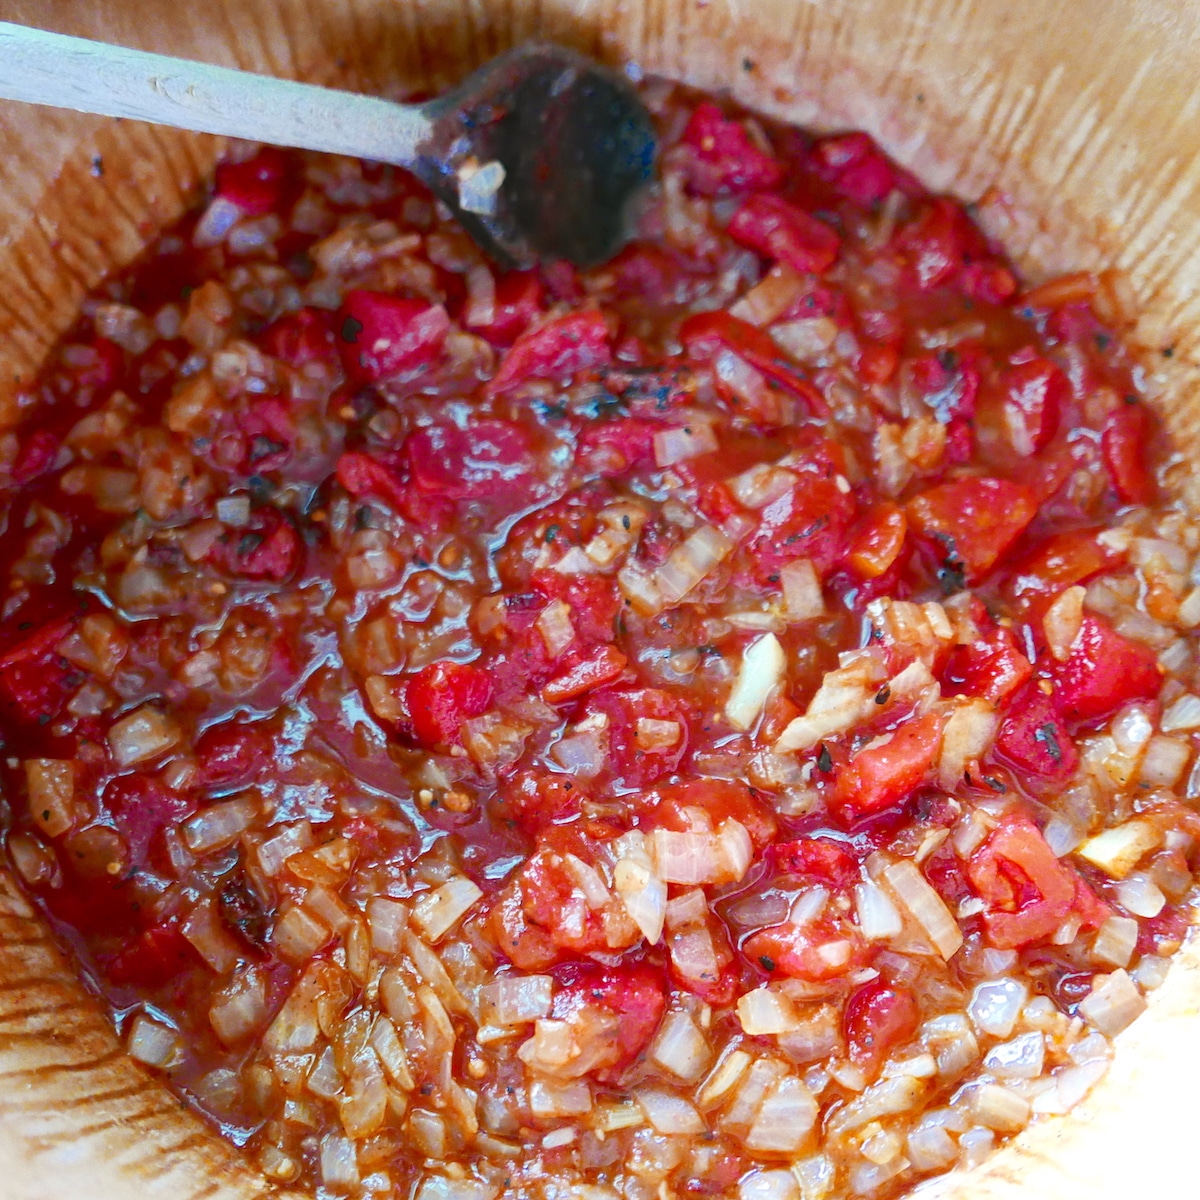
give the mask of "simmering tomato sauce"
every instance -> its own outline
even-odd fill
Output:
[[[271,1179],[334,1197],[819,1200],[895,1194],[928,1174],[977,1161],[1032,1120],[1069,1109],[1103,1074],[1114,1036],[1139,1014],[1186,933],[1196,860],[1200,531],[1162,485],[1170,451],[1146,402],[1152,379],[1119,340],[1131,316],[1119,276],[1082,274],[1028,287],[987,234],[1002,197],[972,207],[930,192],[859,133],[818,138],[654,82],[644,92],[661,128],[661,177],[633,242],[607,266],[498,273],[415,180],[387,166],[242,145],[219,167],[205,203],[98,290],[0,433],[0,720],[6,853],[104,1000],[128,1049],[217,1125]]]

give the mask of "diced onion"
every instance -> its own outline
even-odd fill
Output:
[[[1146,746],[1139,769],[1139,781],[1152,787],[1175,788],[1191,757],[1191,745],[1185,740],[1162,736],[1152,736]]]
[[[193,244],[200,248],[215,246],[224,241],[226,236],[241,217],[241,211],[234,202],[224,197],[218,196],[212,200],[195,225],[192,238]]]
[[[973,762],[981,758],[991,745],[998,725],[998,718],[994,707],[985,699],[973,698],[956,705],[944,727],[938,767],[940,785],[947,790],[952,790],[961,784],[966,769]]]
[[[434,891],[422,894],[413,906],[412,920],[429,942],[435,943],[441,940],[466,914],[483,895],[482,891],[475,883],[463,876],[448,881]]]
[[[630,916],[650,945],[661,941],[667,906],[667,890],[665,881],[657,874],[646,846],[644,835],[636,830],[618,840],[617,847],[618,858],[613,871],[614,888]]]
[[[782,646],[774,633],[767,633],[749,645],[745,651],[734,685],[725,706],[726,718],[735,729],[746,731],[754,725],[762,711],[770,694],[782,680],[787,662]]]
[[[1043,618],[1043,626],[1048,647],[1054,659],[1059,662],[1065,662],[1070,655],[1071,647],[1081,628],[1086,590],[1077,585],[1065,589],[1054,600],[1047,609]]]
[[[730,315],[759,327],[769,325],[784,313],[805,294],[809,287],[806,277],[781,264],[776,264],[759,282],[736,301],[729,309]]]
[[[184,843],[193,854],[204,855],[228,847],[252,824],[258,814],[259,808],[257,799],[250,793],[235,799],[212,805],[183,823],[181,830]]]
[[[127,1040],[128,1053],[134,1058],[150,1066],[164,1070],[169,1069],[181,1059],[183,1047],[182,1038],[177,1030],[140,1013],[132,1021]]]
[[[778,991],[766,986],[745,992],[737,1001],[737,1012],[743,1031],[749,1036],[768,1036],[786,1033],[798,1027],[799,1023],[794,1007],[788,999]]]
[[[153,705],[147,703],[114,723],[108,732],[108,740],[115,762],[122,767],[152,760],[179,743],[182,733],[175,721]]]
[[[29,759],[24,762],[30,815],[40,830],[49,837],[56,838],[70,830],[83,815],[76,798],[75,775],[75,764],[73,760]]]
[[[668,721],[650,718],[639,718],[636,725],[635,738],[639,749],[648,750],[676,747],[682,738],[682,729],[678,721]]]
[[[1121,825],[1104,831],[1085,841],[1077,850],[1078,854],[1113,878],[1121,879],[1130,873],[1144,855],[1159,844],[1159,834],[1155,827],[1147,821],[1135,818]]]
[[[777,1081],[763,1099],[745,1140],[746,1147],[752,1151],[771,1153],[796,1153],[804,1143],[812,1130],[818,1114],[818,1106],[811,1092],[799,1078],[789,1075]]]
[[[1119,883],[1116,891],[1119,904],[1135,916],[1150,919],[1158,916],[1166,904],[1166,897],[1155,881],[1146,872],[1133,872]],[[1124,966],[1126,963],[1117,963],[1113,965]]]
[[[1101,1033],[1111,1038],[1123,1030],[1147,1008],[1146,1001],[1126,971],[1119,969],[1109,975],[1095,977],[1091,993],[1079,1004],[1079,1015]]]
[[[899,913],[885,891],[872,881],[864,881],[855,887],[856,912],[861,933],[869,940],[884,940],[898,936],[902,930],[902,921]]]
[[[774,746],[775,753],[810,750],[827,737],[848,730],[871,714],[878,685],[868,686],[869,673],[860,662],[826,673],[805,714],[793,720],[784,730]]]
[[[789,1170],[781,1169],[756,1171],[743,1177],[738,1183],[738,1200],[801,1200],[801,1192],[795,1176]]]
[[[1000,1085],[985,1083],[971,1092],[971,1109],[975,1119],[988,1128],[998,1132],[1011,1133],[1022,1129],[1028,1122],[1031,1115],[1031,1104],[1022,1096]]]
[[[1045,1049],[1045,1037],[1041,1032],[1033,1031],[1018,1036],[1010,1041],[998,1044],[989,1052],[984,1061],[984,1068],[1000,1078],[1037,1079],[1043,1072]]]
[[[699,1134],[705,1131],[705,1122],[694,1106],[682,1096],[664,1089],[654,1088],[644,1088],[635,1093],[635,1099],[644,1112],[649,1123],[661,1134]]]
[[[618,580],[625,595],[640,613],[650,616],[676,605],[702,580],[732,552],[734,544],[724,533],[712,526],[703,525],[688,536],[649,577],[630,567],[623,568],[618,574]]]
[[[711,425],[698,421],[686,427],[671,426],[656,432],[653,437],[653,447],[656,465],[661,468],[669,467],[679,462],[716,450],[719,444]]]
[[[968,1014],[979,1032],[999,1038],[1007,1038],[1011,1033],[1028,996],[1027,990],[1024,985],[1011,978],[984,981],[976,986],[968,1005]]]
[[[656,828],[652,834],[652,845],[659,876],[667,883],[704,884],[711,882],[719,875],[721,866],[715,841],[711,834],[700,832],[680,832]]]
[[[439,1175],[431,1175],[424,1178],[414,1200],[496,1200],[500,1192],[500,1185],[469,1179],[453,1179]]]
[[[938,894],[911,861],[902,859],[885,869],[882,876],[899,901],[925,933],[930,942],[942,957],[947,960],[954,955],[963,943],[963,935],[953,915]]]
[[[837,324],[829,317],[815,317],[774,324],[768,331],[774,343],[790,357],[799,363],[810,363],[821,358],[834,344],[839,332]]]
[[[403,945],[403,935],[407,926],[409,914],[408,907],[400,902],[383,896],[371,897],[367,904],[367,913],[372,945],[377,953],[392,958],[400,953]]]
[[[1200,729],[1200,698],[1193,694],[1187,693],[1180,697],[1163,713],[1160,724],[1161,732],[1189,731]]]
[[[320,1145],[320,1167],[321,1177],[325,1186],[335,1191],[346,1191],[356,1186],[360,1178],[355,1146],[354,1142],[339,1134],[330,1133],[322,1137]]]
[[[592,1109],[592,1096],[588,1084],[582,1080],[561,1081],[544,1079],[537,1079],[529,1086],[529,1098],[530,1110],[536,1118],[549,1119],[585,1115]]]
[[[272,933],[272,942],[282,959],[296,963],[307,962],[331,938],[331,931],[324,922],[301,907],[294,906],[283,911],[276,921]]]
[[[780,570],[780,580],[783,591],[785,611],[791,621],[805,621],[818,618],[826,612],[820,577],[811,561],[807,559],[797,559],[785,564]]]
[[[536,626],[545,646],[547,653],[553,658],[557,658],[575,639],[575,630],[571,620],[571,606],[557,598],[550,601],[538,616]]]
[[[481,989],[480,999],[491,1006],[495,1023],[505,1027],[525,1024],[549,1015],[553,994],[553,978],[545,975],[506,975]]]
[[[1093,960],[1109,967],[1124,967],[1128,966],[1136,946],[1140,927],[1135,919],[1113,915],[1106,919],[1097,931],[1093,944],[1091,954]]]
[[[247,1037],[265,1024],[268,1013],[265,981],[261,971],[251,968],[236,973],[227,985],[217,993],[209,1011],[210,1025],[224,1044],[233,1045]]]
[[[309,821],[301,821],[280,828],[279,832],[259,845],[257,849],[258,862],[263,872],[269,877],[277,876],[289,858],[311,847],[313,843],[312,829]]]
[[[908,1111],[916,1107],[924,1093],[925,1085],[922,1081],[910,1075],[900,1075],[880,1081],[865,1090],[859,1098],[850,1102],[829,1119],[827,1132],[835,1138],[848,1133],[882,1117]]]
[[[958,1147],[943,1126],[923,1123],[917,1125],[909,1134],[906,1140],[906,1150],[909,1160],[917,1170],[925,1172],[934,1171],[950,1165],[958,1157]]]
[[[711,1052],[707,1041],[689,1013],[675,1010],[666,1014],[648,1053],[649,1060],[684,1083],[695,1083],[705,1071],[711,1058]]]

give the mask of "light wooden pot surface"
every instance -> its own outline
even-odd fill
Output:
[[[383,93],[437,90],[505,46],[534,36],[564,41],[598,56],[721,90],[770,114],[823,128],[863,127],[930,185],[973,199],[995,186],[1008,198],[1011,219],[1001,231],[1009,251],[1030,276],[1116,264],[1129,274],[1143,311],[1134,336],[1165,389],[1161,404],[1180,451],[1179,488],[1200,499],[1190,466],[1200,451],[1200,6],[1178,0],[554,0],[116,0],[0,0],[0,18],[288,76]],[[0,867],[0,1195],[9,1200],[237,1200],[286,1194],[271,1188],[149,1075],[125,1057],[98,1007],[75,981],[8,875]],[[0,402],[30,378],[90,287],[129,259],[187,204],[222,149],[217,139],[0,103]],[[1195,1140],[1191,1083],[1200,1073],[1200,952],[1194,944],[1180,955],[1147,1015],[1119,1039],[1117,1060],[1107,1079],[1073,1116],[1036,1125],[974,1174],[936,1181],[921,1194],[951,1200],[1124,1200],[1140,1194],[1191,1194]]]

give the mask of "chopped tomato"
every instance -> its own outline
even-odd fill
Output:
[[[405,687],[405,699],[413,731],[420,742],[427,747],[460,744],[462,726],[465,722],[486,712],[492,701],[492,681],[488,672],[481,667],[444,660],[425,667],[409,680]]]
[[[279,209],[290,189],[292,160],[285,152],[275,147],[263,147],[251,158],[238,162],[224,162],[218,165],[216,172],[215,189],[217,196],[231,202],[246,216],[260,216]]]
[[[577,450],[577,461],[584,472],[608,477],[620,476],[653,461],[653,436],[662,426],[649,420],[629,417],[586,426],[580,438]]]
[[[776,844],[770,847],[771,859],[782,873],[812,878],[839,890],[846,890],[860,881],[861,877],[858,860],[844,848],[843,844],[830,838],[817,836],[801,838],[794,841]]]
[[[953,283],[966,268],[968,261],[987,254],[986,242],[978,231],[969,221],[960,204],[944,197],[932,197],[919,207],[914,218],[899,231],[894,241],[920,290],[927,290]]]
[[[882,501],[872,506],[862,515],[853,533],[845,558],[847,566],[863,579],[876,579],[888,571],[901,555],[907,535],[907,518],[903,509],[889,501]]]
[[[44,724],[59,714],[66,700],[72,679],[78,679],[78,673],[56,650],[75,626],[74,619],[63,616],[27,632],[18,624],[18,638],[0,656],[0,704],[9,717],[21,724]]]
[[[450,319],[444,307],[421,300],[362,290],[352,290],[345,295],[339,315],[339,345],[346,370],[355,379],[373,383],[410,373],[429,366],[438,358],[450,327]]]
[[[126,842],[132,867],[136,870],[147,870],[162,865],[166,860],[166,849],[163,838],[164,830],[177,828],[180,823],[195,812],[198,806],[196,799],[172,789],[156,777],[144,774],[132,774],[117,777],[109,782],[102,795],[102,804]]]
[[[982,631],[980,636],[969,644],[954,646],[942,675],[943,687],[947,694],[981,697],[998,705],[1023,685],[1032,675],[1033,666],[1019,648],[1014,633],[1001,626],[993,626]]]
[[[228,721],[208,728],[196,742],[195,751],[198,762],[198,786],[209,789],[223,789],[245,786],[268,768],[272,761],[273,738],[261,723],[241,723]]]
[[[198,962],[196,952],[181,930],[177,921],[168,921],[145,930],[104,964],[108,979],[117,986],[154,988],[163,986],[193,968]]]
[[[541,313],[542,285],[535,272],[504,272],[496,279],[494,300],[491,320],[486,323],[474,323],[467,321],[468,326],[497,348],[507,348],[526,330]]]
[[[596,1006],[606,1009],[617,1017],[617,1051],[609,1060],[599,1065],[602,1076],[611,1079],[636,1060],[649,1043],[658,1027],[665,1007],[666,997],[661,974],[651,967],[637,965],[603,969],[572,964],[558,968],[556,975],[560,985],[555,994],[550,1014],[552,1019],[569,1021],[580,1008]]]
[[[958,578],[971,585],[983,578],[1013,545],[1033,519],[1039,507],[1032,488],[1000,479],[968,477],[941,484],[916,496],[907,506],[908,518],[914,528],[928,540],[942,569],[944,584],[959,587]]]
[[[936,759],[940,748],[944,718],[937,713],[905,721],[894,731],[874,740],[851,757],[848,763],[837,769],[833,803],[851,819],[900,805],[925,779]]]
[[[337,350],[332,315],[328,310],[305,307],[279,318],[262,333],[263,344],[268,353],[293,367],[299,368],[313,362],[331,362],[336,360]]]
[[[1062,783],[1073,775],[1078,765],[1078,756],[1075,745],[1053,702],[1035,682],[1029,682],[1013,696],[1008,711],[997,732],[995,750],[1003,763],[1039,780]]]
[[[252,513],[248,524],[240,528],[226,530],[208,552],[207,560],[225,574],[242,579],[255,581],[284,582],[296,573],[304,558],[304,545],[292,523],[280,510],[272,505],[265,505]]]
[[[1052,535],[1041,542],[1013,569],[1011,589],[1016,597],[1029,603],[1056,595],[1062,591],[1118,564],[1122,556],[1099,541],[1095,531],[1070,531]]]
[[[1016,949],[1051,938],[1074,908],[1085,924],[1098,924],[1107,914],[1107,909],[1069,866],[1058,860],[1035,825],[1027,818],[1011,815],[967,861],[967,875],[975,891],[988,906],[983,915],[986,933],[992,944],[1002,949]]]
[[[599,647],[586,657],[578,661],[565,672],[547,682],[542,689],[542,696],[548,703],[557,704],[572,700],[596,688],[616,680],[624,670],[628,661],[625,655],[614,646],[607,644]]]
[[[770,151],[751,139],[740,121],[726,116],[717,105],[705,100],[696,106],[684,131],[682,141],[693,151],[694,159],[690,173],[690,185],[695,192],[708,195],[724,191],[768,190],[777,186],[783,179],[783,168]]]
[[[729,235],[743,245],[755,250],[765,257],[777,260],[799,272],[821,274],[831,266],[836,259],[840,248],[840,237],[831,227],[802,209],[774,195],[756,194],[746,199],[733,215],[728,226]]]
[[[358,451],[347,451],[339,457],[335,472],[336,478],[345,490],[358,499],[374,499],[381,500],[397,511],[404,512],[409,501],[409,488],[403,479],[398,464],[388,464],[380,456]]]
[[[798,925],[790,922],[758,931],[747,938],[741,949],[748,960],[770,973],[817,982],[840,978],[862,965],[866,947],[855,926],[821,917]]]
[[[1004,374],[1002,384],[1005,393],[1004,414],[1011,444],[1020,455],[1029,456],[1044,448],[1057,430],[1062,409],[1070,394],[1070,386],[1066,377],[1057,365],[1041,357],[1031,357],[1009,367]]]
[[[519,425],[504,420],[480,418],[467,422],[463,428],[447,421],[439,421],[413,431],[403,445],[413,484],[427,494],[454,501],[508,498],[519,500],[528,494],[533,466],[531,445],[528,437]]]
[[[18,486],[24,486],[51,470],[55,464],[61,447],[61,441],[57,435],[48,430],[38,429],[21,442],[11,470],[12,482]]]
[[[522,333],[503,357],[496,373],[488,385],[489,394],[497,395],[528,379],[562,379],[607,365],[612,358],[607,325],[600,311],[591,310],[568,314]]]
[[[920,1008],[913,992],[902,984],[891,984],[880,978],[861,987],[850,996],[843,1015],[843,1028],[849,1059],[865,1071],[869,1081],[873,1079],[891,1053],[915,1036],[920,1022]]]
[[[727,819],[737,820],[747,830],[756,851],[760,851],[770,843],[777,829],[776,817],[764,794],[742,782],[715,778],[699,778],[660,788],[657,792],[658,802],[652,814],[652,822],[662,827],[682,831],[691,828],[684,811],[689,808],[699,808],[707,812],[715,828]]]
[[[1087,614],[1071,647],[1068,659],[1054,668],[1055,702],[1060,713],[1069,721],[1089,721],[1105,716],[1130,701],[1153,699],[1158,693],[1163,675],[1153,650],[1119,634],[1102,618]]]
[[[683,699],[665,690],[653,688],[627,689],[605,687],[592,693],[587,701],[586,714],[602,714],[608,718],[607,730],[609,769],[630,787],[645,787],[677,769],[687,750],[690,733],[689,707]],[[678,741],[645,747],[639,745],[637,734],[639,720],[643,718],[678,725]]]
[[[856,132],[820,139],[812,148],[812,161],[817,174],[832,186],[837,193],[861,205],[876,205],[882,202],[899,183],[901,174],[866,133]]]
[[[1130,504],[1146,504],[1153,495],[1153,483],[1146,462],[1146,445],[1149,432],[1149,421],[1145,408],[1139,404],[1126,404],[1117,407],[1108,418],[1101,435],[1101,452],[1115,490],[1121,500]]]

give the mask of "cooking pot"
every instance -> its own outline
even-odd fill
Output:
[[[557,39],[611,62],[718,90],[773,116],[822,129],[863,128],[930,186],[973,200],[989,193],[987,224],[1032,281],[1065,271],[1118,267],[1133,286],[1139,315],[1125,334],[1142,351],[1149,387],[1179,450],[1172,485],[1184,499],[1200,500],[1190,465],[1200,453],[1200,6],[1167,0],[542,0],[177,0],[0,0],[1,18],[310,81],[385,94],[439,90],[494,53],[530,37]],[[10,1200],[231,1200],[290,1195],[273,1187],[149,1073],[124,1055],[103,1011],[78,981],[8,872],[0,865],[0,1194]],[[127,263],[195,198],[223,148],[219,138],[0,103],[0,429],[17,420],[20,393],[96,281]],[[1123,1200],[1192,1177],[1192,1082],[1200,1072],[1200,948],[1182,950],[1145,1016],[1120,1037],[1112,1071],[1073,1114],[1036,1123],[972,1174],[953,1174],[922,1189],[939,1200]]]

